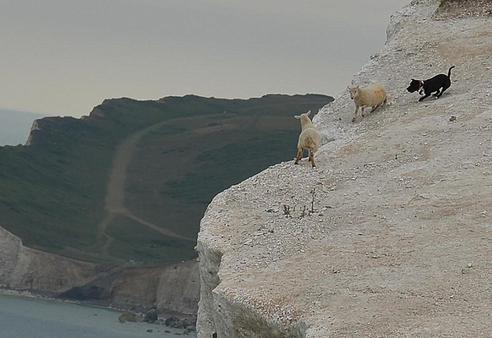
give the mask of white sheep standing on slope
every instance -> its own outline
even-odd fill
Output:
[[[295,118],[300,120],[301,126],[301,132],[299,136],[297,148],[297,152],[295,164],[298,164],[302,157],[304,152],[304,150],[308,150],[309,160],[314,168],[315,166],[314,157],[314,153],[319,149],[321,142],[321,136],[309,117],[311,111],[307,111],[309,112],[294,116]]]
[[[358,86],[348,87],[351,97],[354,101],[356,107],[352,121],[353,123],[357,120],[359,108],[361,108],[361,118],[365,116],[364,113],[364,107],[372,107],[371,113],[375,111],[379,107],[387,103],[387,96],[385,88],[381,85],[376,83],[366,86],[368,87],[361,88]]]

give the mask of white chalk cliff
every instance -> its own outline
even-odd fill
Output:
[[[315,122],[325,136],[335,139],[324,145],[317,155],[318,169],[313,170],[305,160],[297,167],[293,161],[276,165],[216,196],[202,220],[197,247],[200,256],[201,294],[197,327],[199,337],[267,337],[328,337],[433,336],[476,337],[492,335],[491,305],[492,291],[492,22],[491,16],[434,17],[439,0],[414,1],[391,18],[386,46],[371,59],[354,78],[355,83],[367,84],[374,80],[383,83],[391,94],[391,104],[356,123],[352,123],[353,103],[346,92],[316,115]],[[430,98],[419,104],[417,94],[405,92],[411,78],[425,79],[446,71],[453,64],[452,87],[439,99]]]
[[[172,313],[191,318],[195,316],[198,296],[198,274],[197,263],[193,261],[183,262],[167,266],[124,268],[126,267],[115,267],[105,270],[95,264],[69,258],[24,246],[21,239],[0,226],[0,289],[23,291],[50,296],[57,296],[75,287],[92,286],[97,286],[105,288],[108,295],[104,300],[110,305],[119,308],[125,308],[137,306],[143,309],[155,307],[162,313]]]
[[[90,264],[34,249],[25,247],[19,238],[1,227],[0,228],[0,288],[20,290],[35,290],[42,293],[50,294],[54,294],[65,291],[73,286],[83,284],[91,279],[95,274],[95,266]]]

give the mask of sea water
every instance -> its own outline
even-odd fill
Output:
[[[6,295],[0,295],[0,338],[147,338],[154,338],[197,337],[193,335],[183,336],[183,330],[169,328],[162,325],[142,323],[133,323],[129,322],[121,323],[117,320],[121,313],[111,310],[60,302]]]

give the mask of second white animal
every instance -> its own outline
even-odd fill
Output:
[[[366,87],[362,88],[358,86],[348,87],[351,97],[354,101],[355,105],[355,110],[352,122],[356,121],[359,115],[359,108],[361,111],[361,118],[365,116],[364,113],[364,107],[372,107],[371,113],[375,111],[379,107],[387,103],[387,96],[385,88],[379,84],[371,84]]]

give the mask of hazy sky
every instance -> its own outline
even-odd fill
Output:
[[[334,95],[344,88],[351,77],[372,54],[383,46],[389,15],[410,1],[408,0],[131,0],[0,0],[0,107],[43,113],[81,116],[88,113],[105,98],[126,96],[141,99],[155,99],[170,95],[196,94],[205,96],[246,98],[271,93],[321,93]]]

